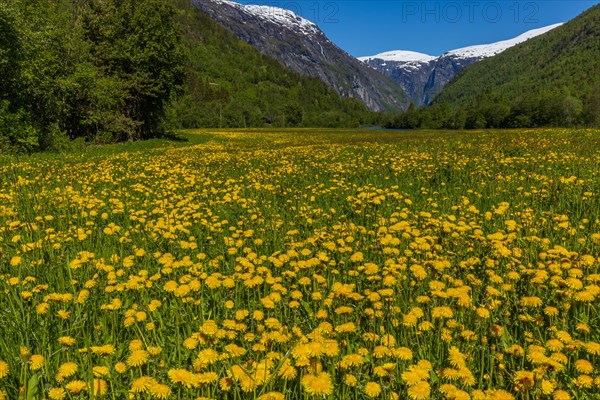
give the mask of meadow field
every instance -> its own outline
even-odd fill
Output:
[[[82,154],[0,158],[0,399],[230,399],[291,400],[332,399],[471,400],[599,399],[600,384],[600,131],[548,129],[540,130],[459,132],[334,130],[247,131],[199,131],[182,133],[182,140],[161,140],[91,148]]]

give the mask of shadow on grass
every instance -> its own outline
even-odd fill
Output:
[[[169,132],[160,137],[162,139],[175,142],[190,142],[189,137],[184,136],[178,132]]]

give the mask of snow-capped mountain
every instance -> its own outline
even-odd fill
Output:
[[[239,9],[247,13],[270,22],[284,26],[288,29],[309,35],[317,35],[319,32],[319,28],[313,23],[289,10],[272,6],[264,5],[245,5],[227,0],[211,0],[215,3],[222,4]]]
[[[234,33],[242,40],[258,49],[262,53],[279,61],[296,72],[309,76],[317,77],[336,90],[341,96],[357,98],[373,111],[391,111],[406,108],[411,101],[401,87],[390,79],[351,56],[332,43],[315,24],[299,16],[291,11],[272,6],[244,5],[228,0],[192,0],[197,8]]]
[[[528,31],[514,38],[493,43],[466,47],[449,51],[437,57],[411,51],[397,50],[366,57],[360,57],[359,59],[398,83],[408,94],[416,106],[429,104],[443,88],[461,69],[482,59],[494,56],[509,48],[536,36],[541,35],[561,25],[560,23]]]
[[[456,56],[462,58],[485,58],[493,56],[509,48],[532,38],[543,34],[562,25],[562,23],[559,23],[528,31],[514,38],[489,44],[478,45],[461,48],[449,51],[443,54],[442,57]]]

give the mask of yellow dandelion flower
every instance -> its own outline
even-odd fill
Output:
[[[332,382],[329,374],[325,372],[320,373],[315,375],[309,374],[304,376],[301,383],[307,393],[311,395],[320,396],[327,396],[333,393],[334,386]]]
[[[427,378],[428,376],[428,372],[422,373],[425,372],[417,367],[411,366],[405,371],[401,375],[402,380],[409,386],[412,386]]]
[[[257,385],[256,381],[249,376],[245,375],[239,379],[239,384],[243,392],[247,393],[251,392],[255,390]]]
[[[283,393],[279,392],[268,392],[258,397],[257,400],[285,400],[285,396]]]
[[[94,366],[92,369],[92,371],[95,377],[100,377],[107,376],[109,373],[109,368],[105,366]]]
[[[103,355],[110,355],[114,354],[116,348],[112,345],[108,344],[109,345],[97,346],[93,346],[92,345],[91,350],[94,354]]]
[[[38,354],[33,354],[35,355],[31,355],[29,362],[30,362],[30,366],[31,370],[37,370],[41,369],[44,365],[45,361],[43,356]]]
[[[407,313],[409,314],[405,314],[402,319],[402,324],[405,326],[409,327],[413,327],[417,325],[418,321],[418,317],[415,315],[411,313]]]
[[[576,386],[581,388],[585,388],[587,389],[592,387],[594,383],[594,381],[592,377],[588,375],[580,375],[572,382],[574,382]]]
[[[594,355],[600,355],[600,344],[596,342],[589,342],[585,344],[585,349],[589,354]]]
[[[473,390],[475,391],[471,392],[471,396],[472,400],[485,400],[486,398],[486,397],[485,393],[481,390]]]
[[[157,383],[155,379],[151,377],[147,376],[141,376],[133,381],[132,384],[131,388],[131,392],[136,393],[145,393],[149,391],[151,387],[156,385]]]
[[[194,374],[187,370],[183,369],[170,369],[167,374],[171,382],[175,384],[182,384],[189,387],[194,383],[195,379]]]
[[[148,354],[151,356],[155,357],[161,354],[163,350],[162,347],[158,346],[149,346],[147,349]]]
[[[557,382],[544,379],[543,379],[541,383],[541,387],[542,391],[543,394],[548,395],[552,394],[552,393],[556,387],[556,383]]]
[[[426,376],[422,379],[427,379],[428,375],[427,373],[433,369],[433,366],[431,362],[425,359],[421,359],[417,364],[417,366],[420,370],[424,371],[424,374],[422,375]]]
[[[364,392],[368,397],[373,398],[377,397],[380,395],[381,391],[381,387],[378,383],[374,382],[369,382],[365,384],[364,388]]]
[[[357,252],[353,254],[352,254],[350,258],[351,261],[354,262],[362,262],[364,258],[362,252]],[[20,260],[19,261],[20,263]]]
[[[277,372],[277,374],[285,380],[290,380],[294,379],[297,375],[297,371],[295,367],[291,365],[291,362],[287,358]]]
[[[546,348],[547,348],[551,351],[559,351],[563,349],[564,347],[564,343],[556,339],[551,339],[546,342]]]
[[[384,377],[388,375],[390,373],[382,366],[376,366],[373,370],[373,372],[376,376],[380,377]]]
[[[58,338],[58,343],[64,346],[71,346],[76,343],[75,339],[69,336],[65,336]]]
[[[36,305],[36,313],[41,315],[45,314],[48,310],[49,308],[49,304],[45,302],[42,302]]]
[[[7,376],[10,371],[9,364],[2,360],[0,360],[0,379],[2,379]]]
[[[439,388],[438,390],[442,393],[446,395],[450,395],[458,390],[456,386],[451,384],[442,384]]]
[[[49,390],[48,395],[49,399],[54,400],[60,400],[64,399],[67,395],[66,391],[62,388],[53,388]]]
[[[351,387],[355,387],[357,385],[358,381],[358,380],[355,375],[350,374],[346,374],[344,377],[344,384]]]
[[[58,373],[57,371],[56,378],[57,382],[61,382],[66,378],[73,376],[77,371],[79,365],[73,362],[65,362],[59,366]]]
[[[348,322],[346,323],[341,324],[337,326],[336,325],[335,331],[338,333],[347,333],[355,331],[356,327],[356,325],[352,322]]]
[[[563,390],[557,390],[553,392],[552,397],[553,395],[553,400],[570,400],[571,398],[571,397],[568,392],[567,392]]]
[[[421,381],[413,385],[408,388],[408,395],[410,399],[415,400],[426,400],[430,398],[431,390],[429,383],[425,381]]]
[[[592,364],[588,361],[588,360],[580,359],[575,362],[575,368],[579,373],[584,374],[589,374],[593,372],[594,368]]]
[[[451,347],[449,350],[449,354],[448,359],[450,363],[453,367],[457,367],[457,368],[466,366],[465,365],[465,356],[461,353],[457,347]]]
[[[143,349],[144,345],[144,344],[141,340],[137,339],[133,339],[135,340],[131,340],[128,347],[130,351],[140,350]]]
[[[376,346],[373,350],[373,357],[378,358],[383,358],[392,354],[391,350],[388,347],[384,346]]]
[[[441,318],[452,318],[454,315],[453,311],[450,307],[446,306],[440,306],[438,307],[434,307],[432,310],[432,316],[434,319]]]
[[[131,367],[138,367],[143,365],[147,363],[149,356],[148,352],[144,350],[134,350],[126,360],[126,364]]]
[[[219,386],[221,390],[225,392],[229,392],[233,387],[233,382],[231,379],[231,378],[226,377],[219,379]]]
[[[151,395],[153,397],[157,399],[165,399],[169,397],[171,393],[171,390],[168,385],[162,384],[157,383],[149,387],[148,391]]]
[[[466,392],[462,390],[457,390],[453,392],[452,395],[453,400],[471,400],[471,396]]]
[[[535,382],[534,381],[534,373],[530,371],[529,371],[519,370],[521,371],[516,371],[513,378],[513,382],[517,385],[518,385],[524,389],[527,389],[533,386]]]
[[[183,341],[183,346],[187,349],[191,350],[195,349],[198,345],[199,344],[198,340],[194,337],[189,337]]]
[[[219,377],[217,373],[213,372],[205,372],[207,373],[198,374],[194,375],[193,385],[194,384],[209,384],[218,381]]]
[[[510,393],[504,390],[490,390],[486,392],[486,400],[515,400],[515,397]]]
[[[536,296],[524,296],[520,301],[520,305],[524,307],[533,308],[540,307],[543,303],[542,299]]]
[[[115,364],[114,368],[117,373],[122,374],[126,372],[127,368],[126,364],[122,362],[119,362]]]
[[[65,387],[70,393],[74,394],[78,394],[86,390],[87,388],[87,383],[81,380],[75,380],[66,384]]]
[[[398,347],[400,348],[396,348],[392,349],[392,353],[394,357],[400,360],[407,361],[412,360],[413,356],[412,352],[409,348],[405,347]]]
[[[219,353],[216,351],[212,349],[204,349],[199,352],[197,358],[198,363],[202,365],[203,366],[205,366],[213,364],[219,360]]]
[[[107,393],[108,387],[108,385],[106,381],[102,379],[94,379],[92,383],[93,383],[93,392],[95,396],[102,396]]]
[[[590,333],[590,328],[588,324],[581,322],[577,324],[575,329],[580,332],[589,333]]]

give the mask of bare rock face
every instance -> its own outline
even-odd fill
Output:
[[[317,77],[333,88],[343,97],[352,97],[362,101],[371,111],[396,111],[407,108],[410,99],[399,85],[387,77],[342,50],[329,40],[315,24],[290,11],[270,6],[243,5],[225,0],[192,0],[196,7],[234,33],[242,40],[258,49],[262,54],[275,58],[294,71],[309,76]]]

